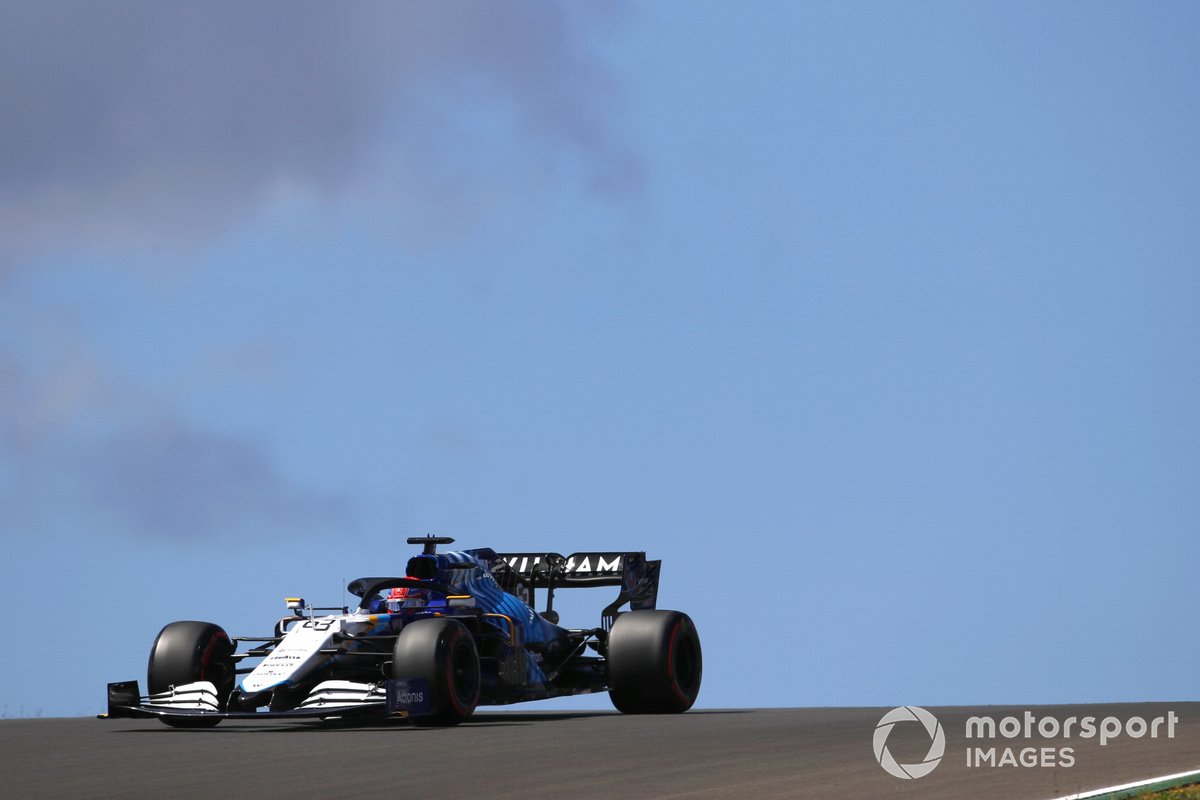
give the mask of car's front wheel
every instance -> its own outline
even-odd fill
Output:
[[[444,618],[432,618],[414,621],[405,626],[397,639],[393,652],[392,675],[394,679],[425,681],[429,688],[431,715],[413,717],[414,723],[428,725],[455,725],[470,717],[478,703],[480,691],[479,657],[474,640],[466,627],[456,620]]]
[[[168,624],[158,635],[152,647],[148,665],[148,684],[151,695],[166,692],[172,687],[200,681],[210,681],[215,687],[223,707],[233,689],[236,677],[236,669],[232,658],[234,647],[227,633],[215,624],[197,621],[181,621]],[[221,718],[187,717],[163,717],[162,721],[173,727],[211,727],[219,724]]]

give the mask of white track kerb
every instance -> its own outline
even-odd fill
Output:
[[[1147,791],[1159,791],[1180,786],[1184,786],[1194,782],[1200,782],[1200,769],[1164,776],[1062,796],[1052,800],[1117,800],[1134,796]]]

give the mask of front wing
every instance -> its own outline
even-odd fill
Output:
[[[172,687],[166,692],[142,697],[137,680],[108,684],[108,703],[105,718],[184,718],[201,719],[325,718],[353,716],[406,717],[424,716],[432,713],[429,689],[426,681],[419,679],[406,680],[389,680],[372,684],[347,681],[326,681],[318,685],[297,708],[285,711],[221,711],[216,686],[209,682],[203,681]]]

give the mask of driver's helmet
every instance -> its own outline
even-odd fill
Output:
[[[385,601],[386,606],[389,613],[395,613],[408,603],[409,589],[406,587],[398,587],[390,590],[389,594]]]

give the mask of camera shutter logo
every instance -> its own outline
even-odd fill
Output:
[[[886,713],[879,722],[874,733],[873,743],[876,759],[886,772],[898,778],[905,779],[920,778],[930,773],[939,763],[945,752],[945,734],[939,721],[928,711],[919,707],[907,706],[896,708]],[[931,745],[923,761],[912,764],[901,764],[896,761],[886,746],[887,739],[896,723],[910,721],[920,722],[931,736]]]

